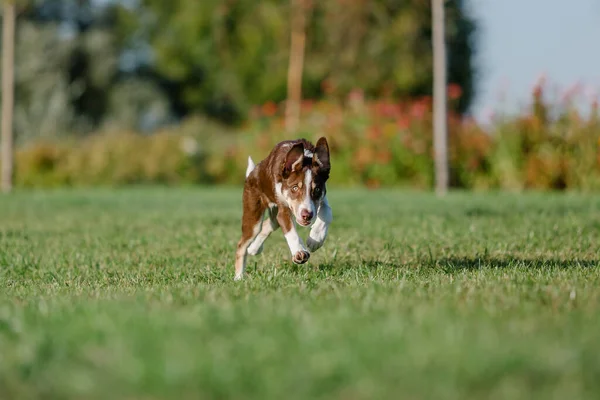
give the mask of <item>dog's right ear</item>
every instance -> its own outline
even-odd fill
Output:
[[[283,166],[282,175],[284,179],[288,178],[291,172],[302,167],[303,160],[304,156],[304,147],[302,143],[297,143],[289,150],[286,156]]]
[[[330,170],[330,153],[328,143],[325,137],[321,137],[317,141],[313,158],[313,164],[320,169],[325,173],[328,173]]]

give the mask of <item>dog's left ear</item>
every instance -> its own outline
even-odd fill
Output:
[[[324,172],[330,172],[330,158],[329,147],[327,141],[325,137],[321,137],[317,142],[315,148],[313,159],[313,165],[320,169]]]

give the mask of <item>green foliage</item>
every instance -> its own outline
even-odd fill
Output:
[[[19,7],[16,46],[16,90],[15,129],[18,141],[24,144],[32,139],[50,139],[69,135],[82,136],[98,129],[157,130],[169,123],[198,114],[207,115],[229,124],[245,122],[251,107],[271,101],[278,104],[286,98],[290,37],[290,0],[239,0],[226,2],[214,0],[146,0],[122,2],[111,0],[100,2],[89,0],[22,0]],[[408,100],[431,92],[431,37],[429,3],[418,0],[387,0],[343,1],[312,2],[308,11],[307,43],[303,80],[303,96],[309,99],[333,98],[344,99],[353,89],[360,88],[369,98],[387,96]],[[449,79],[463,88],[463,96],[452,107],[461,113],[469,107],[473,92],[475,23],[460,0],[447,1],[449,58]]]
[[[597,98],[591,101],[589,112],[583,114],[575,106],[574,98],[561,99],[549,98],[545,86],[541,85],[534,90],[530,108],[515,116],[496,117],[486,125],[480,125],[471,119],[451,113],[449,117],[449,152],[452,186],[461,188],[478,189],[596,190],[600,189],[600,117]],[[364,101],[360,92],[352,93],[344,106],[330,102],[305,102],[303,122],[300,133],[313,140],[325,133],[329,138],[333,153],[332,181],[338,184],[361,184],[371,187],[408,185],[421,188],[430,188],[433,181],[433,156],[431,99],[427,97],[412,102]],[[281,115],[267,107],[255,111],[256,122],[243,131],[241,148],[258,158],[267,153],[270,145],[286,138]],[[448,89],[451,102],[460,102],[461,88],[451,85]],[[237,176],[242,174],[244,161],[241,157]]]
[[[126,37],[145,37],[154,51],[156,69],[176,87],[175,97],[188,109],[206,112],[227,121],[235,121],[244,116],[250,106],[268,101],[280,102],[285,99],[289,49],[290,9],[288,0],[271,0],[258,2],[249,0],[231,2],[184,0],[165,2],[161,0],[142,0],[141,6],[120,14],[121,25]],[[312,1],[308,14],[307,42],[303,85],[305,98],[320,98],[326,93],[344,98],[352,89],[361,88],[370,96],[386,94],[407,98],[431,93],[432,72],[430,12],[429,3],[418,0],[370,0],[366,1]],[[460,0],[448,2],[448,41],[450,57],[449,80],[464,88],[464,94],[457,106],[460,112],[467,109],[473,94],[473,61],[475,24]]]
[[[88,0],[81,1],[69,0],[25,0],[20,3],[17,25],[15,56],[15,108],[14,129],[19,143],[26,143],[31,140],[48,140],[73,136],[82,136],[96,129],[117,126],[122,129],[148,130],[159,127],[172,119],[171,101],[157,81],[138,73],[125,73],[121,65],[124,50],[116,23],[118,6],[93,4]]]
[[[191,119],[182,125],[148,136],[126,132],[96,135],[81,141],[64,142],[54,145],[48,142],[34,142],[17,153],[17,185],[30,186],[81,185],[118,185],[134,183],[213,183],[242,184],[248,155],[257,160],[264,158],[276,143],[291,138],[285,131],[282,113],[273,102],[253,109],[249,123],[236,130],[230,130],[202,119]],[[469,119],[451,113],[449,118],[451,182],[454,187],[475,189],[600,190],[600,121],[597,102],[592,102],[590,114],[584,117],[568,102],[555,102],[544,97],[544,87],[535,90],[530,111],[514,117],[495,118],[488,126],[482,126]],[[360,93],[354,91],[344,106],[333,101],[304,102],[302,122],[299,133],[293,136],[314,140],[323,135],[328,136],[333,162],[330,182],[334,185],[378,187],[407,186],[424,189],[431,188],[433,181],[431,98],[426,97],[414,102],[364,101]],[[461,89],[452,86],[448,89],[454,102]]]
[[[126,37],[136,38],[143,37],[151,46],[155,60],[155,69],[174,86],[173,94],[176,102],[189,110],[202,111],[226,121],[239,121],[249,106],[269,99],[282,100],[285,93],[286,74],[289,36],[287,15],[277,1],[264,1],[260,2],[240,1],[225,3],[217,1],[199,1],[178,0],[167,3],[155,0],[144,0],[139,8],[132,9],[130,13],[122,12],[120,18]]]
[[[209,146],[226,143],[227,138],[222,138],[211,124],[194,120],[191,129],[184,125],[175,132],[163,131],[147,136],[125,131],[117,131],[88,137],[82,140],[33,142],[17,151],[15,184],[26,187],[85,186],[108,186],[145,183],[174,184],[199,183],[213,183],[207,158],[208,154],[214,155],[218,152]],[[190,130],[201,127],[206,139],[212,136],[213,140],[209,145]]]
[[[84,128],[83,116],[79,116],[74,108],[70,92],[72,87],[69,80],[68,71],[70,56],[74,51],[75,45],[72,40],[59,40],[56,26],[48,25],[39,26],[29,21],[19,21],[17,28],[17,41],[15,51],[15,97],[14,128],[17,138],[21,143],[33,139],[41,139]]]
[[[600,341],[600,267],[600,201],[596,195],[525,195],[452,193],[442,200],[430,194],[340,189],[332,185],[328,193],[336,215],[326,245],[312,255],[308,265],[294,267],[280,230],[269,239],[261,256],[251,258],[245,282],[233,282],[234,247],[240,233],[241,189],[189,189],[142,188],[122,190],[19,191],[0,198],[0,395],[4,399],[34,398],[57,399],[202,399],[207,398],[274,399],[364,399],[404,397],[414,399],[597,399],[600,394]]]

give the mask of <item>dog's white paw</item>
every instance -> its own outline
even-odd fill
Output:
[[[310,254],[308,251],[300,250],[293,255],[292,260],[295,264],[302,264],[306,263],[309,259],[310,258]]]
[[[263,249],[263,244],[257,246],[255,241],[248,247],[248,251],[247,249],[248,254],[254,256],[262,253]]]
[[[328,231],[327,225],[321,222],[322,221],[317,221],[313,226],[311,230],[307,239],[307,246],[310,251],[313,252],[322,247],[324,243],[327,236],[327,229]]]

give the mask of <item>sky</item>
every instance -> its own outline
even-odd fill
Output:
[[[559,93],[578,83],[583,87],[581,101],[600,92],[600,0],[468,0],[473,13],[479,23],[480,33],[478,47],[477,65],[480,73],[477,97],[474,102],[472,112],[478,120],[488,119],[491,111],[514,112],[527,103],[534,83],[544,74],[548,83],[556,87]]]

